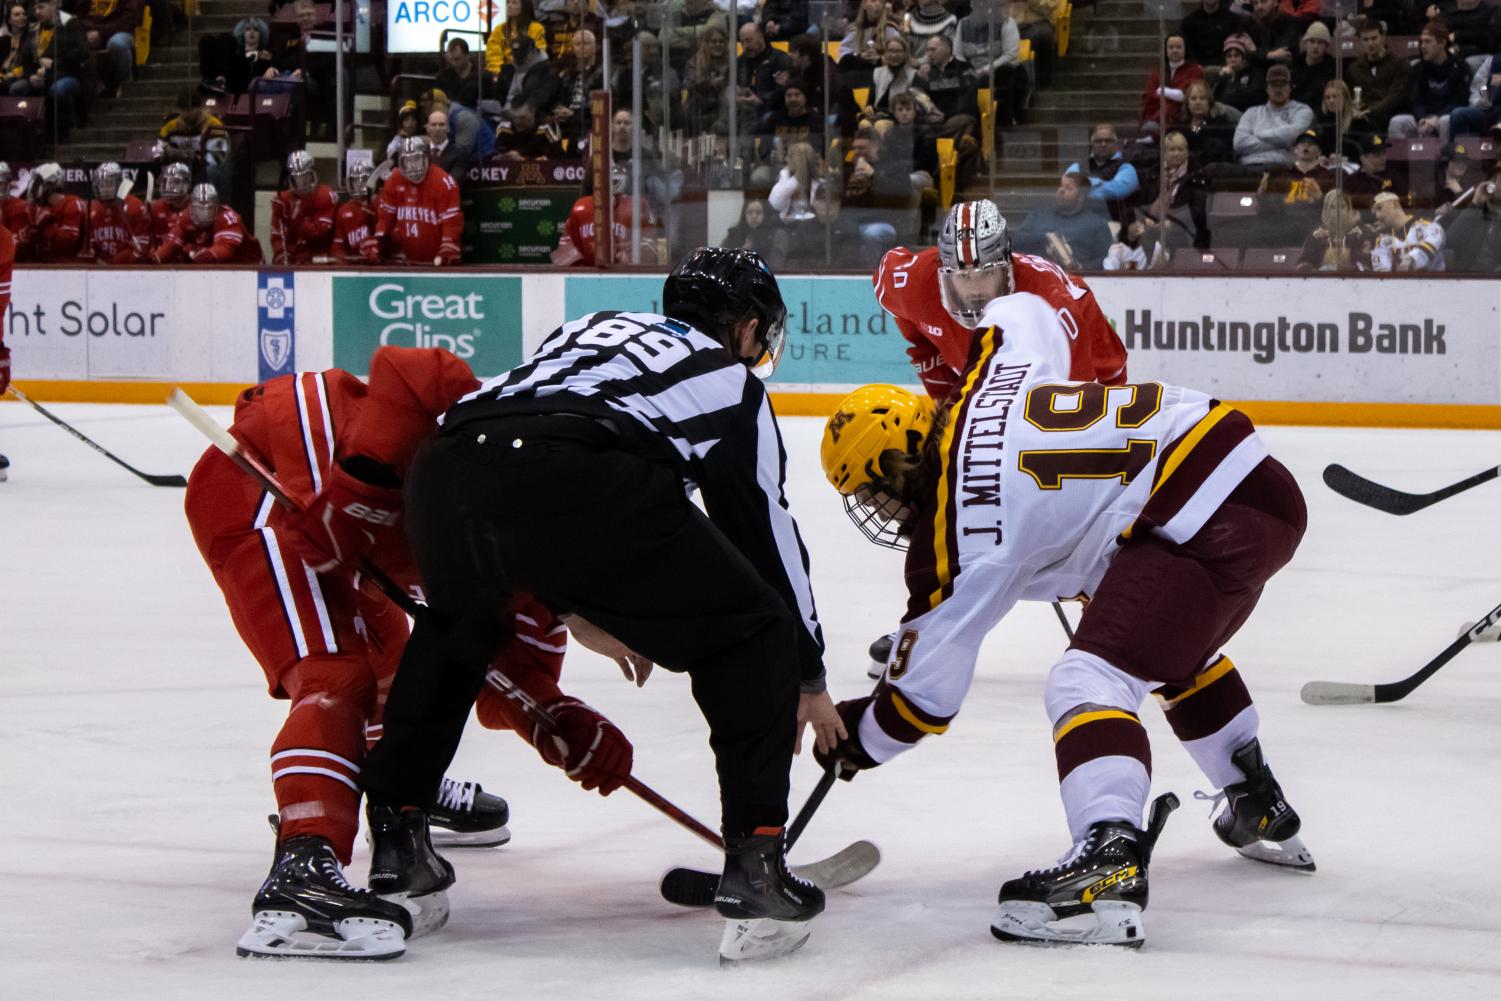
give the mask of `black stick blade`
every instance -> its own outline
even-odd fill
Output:
[[[683,867],[673,867],[663,875],[660,885],[661,896],[667,901],[676,905],[691,908],[702,908],[712,906],[718,889],[719,874]]]
[[[1407,515],[1426,507],[1431,501],[1424,497],[1394,490],[1356,474],[1339,464],[1330,464],[1323,472],[1323,480],[1331,490],[1353,501],[1395,515]]]

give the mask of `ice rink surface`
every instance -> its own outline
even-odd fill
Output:
[[[1303,484],[1312,515],[1304,546],[1229,649],[1259,702],[1268,757],[1298,811],[1320,871],[1309,877],[1244,861],[1217,842],[1193,790],[1207,787],[1152,705],[1143,714],[1155,746],[1154,792],[1172,789],[1185,801],[1157,847],[1144,950],[1048,950],[998,944],[987,929],[1001,881],[1052,861],[1067,845],[1040,686],[1064,639],[1048,605],[1022,605],[989,639],[968,704],[947,735],[833,792],[794,855],[806,860],[868,837],[883,848],[885,862],[863,882],[832,894],[804,952],[778,963],[721,972],[715,961],[721,921],[663,903],[655,882],[669,864],[715,865],[698,840],[622,792],[603,800],[572,785],[513,736],[472,728],[450,775],[479,781],[511,802],[513,843],[501,849],[449,853],[458,873],[450,925],[390,965],[238,961],[233,951],[272,853],[267,750],[287,706],[267,699],[259,670],[239,642],[181,516],[182,491],[145,486],[19,404],[0,404],[0,450],[12,458],[11,482],[0,484],[0,790],[6,810],[0,865],[0,996],[9,1001],[452,999],[708,1001],[1135,998],[1440,999],[1501,997],[1501,923],[1493,871],[1501,812],[1501,647],[1477,643],[1406,701],[1392,706],[1308,708],[1297,697],[1304,680],[1392,681],[1410,674],[1501,598],[1494,527],[1501,486],[1483,486],[1404,520],[1359,507],[1328,492],[1318,474],[1330,460],[1403,489],[1429,491],[1501,460],[1501,434],[1269,428],[1265,438]],[[790,495],[809,548],[836,698],[867,692],[865,646],[894,624],[904,604],[898,555],[868,545],[847,522],[816,464],[820,420],[786,419]],[[660,672],[638,692],[605,660],[578,650],[568,656],[563,685],[612,716],[636,745],[636,775],[713,825],[716,791],[703,725],[683,678]],[[204,443],[166,408],[57,404],[57,413],[146,471],[187,473]],[[797,761],[793,809],[817,779],[812,760]],[[360,847],[350,876],[363,882],[367,857]]]

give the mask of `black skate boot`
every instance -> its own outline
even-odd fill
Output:
[[[253,924],[237,943],[237,954],[243,957],[307,958],[337,960],[385,960],[402,956],[413,927],[407,909],[349,884],[330,843],[322,837],[298,835],[280,845],[270,872],[253,900]]]
[[[412,939],[434,932],[445,924],[450,913],[445,891],[455,880],[453,867],[434,851],[430,838],[426,814],[416,809],[400,809],[369,804],[366,809],[371,838],[371,862],[368,882],[371,889],[385,899],[404,905],[413,915]]]
[[[479,783],[456,781],[445,777],[442,781],[436,803],[428,815],[430,826],[446,830],[432,832],[432,842],[439,847],[492,847],[506,844],[512,838],[507,825],[509,814],[508,805],[503,798],[484,792]]]
[[[0,482],[4,482],[8,477],[8,469],[11,463],[6,456],[0,453]]]
[[[893,632],[879,638],[870,645],[868,652],[870,663],[867,670],[867,676],[872,679],[880,679],[884,675],[898,633]]]
[[[1253,739],[1231,754],[1231,760],[1246,776],[1246,781],[1226,786],[1219,796],[1195,795],[1216,802],[1223,796],[1227,807],[1213,819],[1213,830],[1221,840],[1247,858],[1310,872],[1317,868],[1309,852],[1297,836],[1301,826],[1300,818],[1285,799],[1279,785],[1266,764],[1257,739]]]
[[[1168,792],[1153,802],[1150,822],[1145,832],[1126,822],[1100,822],[1091,826],[1086,836],[1055,867],[1029,872],[1004,884],[999,893],[1000,912],[990,929],[999,940],[1045,944],[1103,944],[1139,948],[1145,941],[1141,915],[1148,902],[1148,865],[1153,847],[1168,814],[1179,805],[1176,797]]]
[[[825,909],[824,891],[793,874],[786,865],[784,829],[759,828],[750,836],[725,838],[726,862],[715,899],[716,910],[728,920],[720,948],[721,965],[733,965],[745,961],[766,959],[791,953],[805,944],[810,933],[808,923]]]

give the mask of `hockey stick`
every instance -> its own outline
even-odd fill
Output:
[[[868,874],[880,861],[879,849],[870,841],[857,841],[830,857],[811,863],[791,867],[795,874],[825,889],[846,885]],[[717,873],[685,867],[674,867],[664,874],[660,886],[662,897],[669,902],[683,907],[707,907],[714,903],[720,877]],[[792,848],[828,793],[836,778],[837,766],[831,766],[824,774],[789,827],[787,834],[787,851]]]
[[[1074,640],[1074,632],[1064,611],[1061,606],[1061,602],[1054,600],[1052,605],[1070,643]]]
[[[1496,478],[1501,474],[1501,467],[1492,468],[1427,494],[1412,494],[1379,484],[1363,477],[1338,464],[1331,464],[1323,471],[1323,480],[1331,489],[1347,498],[1390,514],[1402,516],[1410,514]]]
[[[253,456],[245,452],[229,431],[179,389],[174,389],[168,398],[168,404],[196,428],[237,465],[266,489],[278,503],[294,511],[302,511],[304,506],[285,491],[272,472]],[[723,843],[719,835],[631,775],[623,785],[636,796],[722,851]],[[557,719],[499,671],[492,667],[490,674],[527,716],[550,732],[557,731]],[[414,599],[367,559],[362,561],[360,569],[401,609],[415,618],[426,614],[428,608]]]
[[[1306,683],[1301,690],[1301,699],[1309,705],[1340,705],[1395,702],[1403,699],[1446,664],[1488,628],[1501,621],[1501,605],[1498,605],[1414,674],[1397,682],[1382,684],[1365,684],[1313,681]]]
[[[130,465],[44,408],[24,394],[19,388],[12,384],[8,389],[18,400],[30,406],[47,419],[66,431],[77,439],[141,479],[154,486],[175,487],[184,487],[188,484],[186,478],[176,474],[160,475],[146,473]]]

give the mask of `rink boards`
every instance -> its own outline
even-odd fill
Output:
[[[423,272],[242,269],[21,269],[17,271],[6,329],[18,383],[40,399],[159,403],[170,385],[183,385],[202,402],[229,402],[242,387],[289,371],[340,366],[360,373],[379,344],[448,347],[486,377],[515,364],[563,320],[597,308],[653,310],[659,306],[661,276],[554,272]],[[1088,282],[1129,350],[1131,378],[1191,385],[1238,404],[1263,423],[1501,428],[1501,283],[1496,280],[1306,276],[1260,276],[1096,277]],[[788,307],[788,352],[772,386],[783,413],[826,414],[848,389],[869,382],[914,383],[900,333],[876,302],[864,276],[791,276],[780,279]]]

